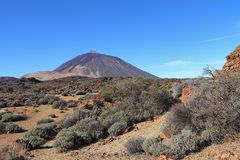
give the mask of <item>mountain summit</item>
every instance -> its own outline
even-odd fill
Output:
[[[39,72],[34,73],[23,76],[27,78],[33,77],[40,80],[48,80],[66,77],[71,76],[80,76],[97,78],[100,77],[144,77],[155,78],[157,77],[140,69],[124,61],[117,57],[107,55],[99,53],[95,51],[90,51],[90,52],[80,55],[72,59],[61,65],[53,71]]]

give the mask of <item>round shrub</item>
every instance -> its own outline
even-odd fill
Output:
[[[146,153],[150,153],[150,148],[152,145],[160,142],[161,141],[157,138],[151,137],[153,138],[148,138],[144,140],[142,147],[143,149]]]
[[[5,132],[10,133],[19,133],[24,131],[25,130],[18,125],[13,123],[7,123],[5,127]]]
[[[77,102],[72,100],[71,100],[67,102],[67,106],[68,108],[72,108],[77,107]]]
[[[93,140],[91,136],[85,132],[76,132],[76,133],[79,138],[80,140],[81,138],[82,144],[89,144],[93,142]]]
[[[198,150],[199,148],[199,139],[197,135],[191,131],[189,130],[182,130],[181,134],[175,135],[170,138],[168,143],[169,149],[169,153],[174,155],[176,159],[177,158],[181,158],[190,153]]]
[[[43,105],[48,104],[48,100],[44,97],[42,99],[41,97],[38,101],[38,104],[41,105]]]
[[[99,121],[98,121],[94,119],[88,118],[86,118],[78,122],[72,127],[70,128],[77,132],[84,132],[91,136],[94,140],[97,140],[101,138],[105,138],[107,134],[106,133],[105,127],[102,126]]]
[[[53,108],[62,110],[66,108],[67,107],[67,103],[66,102],[62,100],[57,100],[59,101],[54,101],[52,105],[53,107]]]
[[[88,110],[82,109],[84,110],[74,112],[73,114],[69,115],[62,120],[61,123],[61,127],[64,128],[68,128],[74,125],[79,121],[90,116],[90,111]]]
[[[1,116],[2,117],[1,120],[3,122],[12,122],[26,120],[27,118],[27,116],[23,114],[15,115],[11,113],[6,113]]]
[[[73,149],[79,146],[80,145],[80,141],[78,140],[80,140],[78,136],[75,132],[72,131],[67,129],[62,129],[64,130],[60,131],[56,137],[54,144],[54,148],[58,149],[56,150],[60,152],[65,152],[71,149]]]
[[[44,139],[48,139],[46,140],[54,138],[57,133],[56,129],[56,125],[54,124],[48,123],[50,124],[42,124],[38,125],[29,131],[28,132],[29,135],[33,136],[37,136]]]
[[[23,139],[27,145],[27,149],[30,150],[37,149],[41,146],[45,144],[47,141],[45,139],[41,138],[38,136],[33,136],[26,134],[24,134]]]
[[[117,122],[112,125],[108,130],[109,134],[114,135],[112,136],[117,136],[123,133],[126,129],[128,127],[127,122],[123,121],[119,121],[121,122]]]
[[[167,154],[169,149],[166,145],[162,144],[162,142],[157,142],[159,143],[155,143],[151,145],[148,149],[148,153],[153,154],[151,155],[157,156],[165,154]]]
[[[129,139],[127,143],[126,142],[125,147],[128,153],[132,154],[139,153],[144,151],[142,147],[144,140],[144,138],[140,137],[136,137],[138,138],[133,138]]]
[[[41,124],[54,122],[54,120],[50,118],[46,118],[46,119],[39,120],[37,123],[38,125]]]
[[[60,98],[55,96],[51,94],[48,94],[44,96],[44,99],[46,99],[48,104],[52,105],[54,101],[56,101],[60,100]]]

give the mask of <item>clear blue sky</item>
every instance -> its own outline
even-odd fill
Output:
[[[134,65],[153,74],[162,77],[196,77],[201,74],[202,68],[207,64],[215,68],[221,68],[225,61],[225,56],[234,49],[240,42],[240,16],[239,12],[240,0],[0,0],[0,76],[14,76],[19,77],[27,73],[43,70],[52,70],[64,62],[80,54],[93,50],[103,53],[117,56]]]

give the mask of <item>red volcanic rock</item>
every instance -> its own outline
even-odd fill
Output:
[[[240,74],[240,44],[236,49],[227,56],[226,57],[227,62],[224,65],[222,69],[223,70],[219,70],[215,72],[216,75],[221,74],[225,74],[229,76],[239,76]]]

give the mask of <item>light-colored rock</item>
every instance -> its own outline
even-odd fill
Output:
[[[233,152],[229,151],[226,151],[222,152],[219,158],[219,160],[238,160],[238,158]]]

